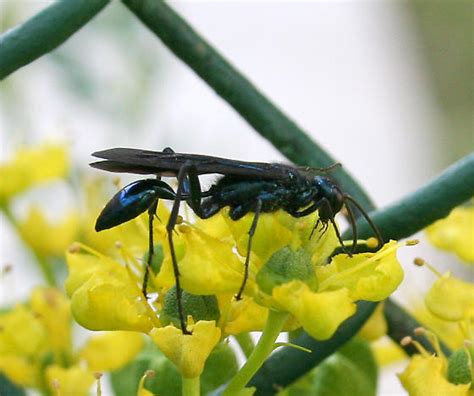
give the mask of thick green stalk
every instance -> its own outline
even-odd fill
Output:
[[[299,127],[267,98],[248,80],[163,1],[157,0],[123,0],[127,7],[151,30],[155,33],[174,54],[184,62],[226,101],[260,134],[269,141],[290,160],[296,164],[315,167],[326,167],[336,162],[331,156],[318,145]],[[346,191],[356,198],[361,205],[369,210],[373,208],[371,200],[354,179],[342,168],[330,173],[336,178]]]
[[[406,238],[423,229],[437,220],[447,216],[453,208],[460,205],[474,196],[474,154],[470,154],[449,167],[442,173],[424,186],[393,204],[385,208],[369,213],[370,217],[379,228],[385,240]],[[364,220],[360,219],[357,224],[358,234],[363,238],[373,236],[373,232]],[[350,240],[350,231],[342,236]]]
[[[0,36],[0,81],[21,67],[26,65],[43,55],[51,51],[61,44],[84,25],[93,17],[107,4],[109,0],[62,0],[54,3],[25,22],[7,31]]]
[[[410,336],[424,346],[428,351],[435,352],[428,339],[422,335],[415,335],[414,330],[422,325],[401,307],[390,299],[385,302],[384,309],[384,313],[388,326],[387,335],[398,344],[405,336]],[[418,352],[418,351],[413,344],[409,344],[402,347],[408,355],[411,355]],[[441,349],[446,356],[450,356],[451,352],[449,348],[444,343],[440,341],[440,345]]]

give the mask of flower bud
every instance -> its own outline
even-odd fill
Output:
[[[460,384],[467,384],[472,382],[472,375],[471,368],[472,364],[469,358],[468,353],[465,349],[460,349],[453,352],[448,360],[448,365],[447,376],[449,382],[457,385]]]
[[[164,259],[164,255],[163,248],[161,244],[156,244],[158,245],[154,245],[154,252],[152,258],[151,265],[151,269],[153,273],[153,274],[157,275],[160,271],[162,263]],[[149,252],[148,251],[144,254],[143,258],[143,262],[145,266],[148,261]]]
[[[194,322],[201,320],[213,321],[218,321],[220,314],[217,299],[214,295],[195,295],[183,290],[182,293],[182,301],[184,313],[184,317],[192,316]],[[161,313],[160,319],[165,326],[171,322],[179,328],[180,324],[177,301],[176,287],[174,285],[167,293],[164,299],[162,312]]]
[[[306,250],[302,249],[295,251],[288,247],[284,247],[273,254],[263,267],[262,267],[255,278],[261,290],[270,295],[274,287],[287,283],[293,280],[299,280],[304,282],[313,290],[317,290],[317,280],[313,268],[310,255]]]

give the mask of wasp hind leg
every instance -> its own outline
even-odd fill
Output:
[[[142,293],[146,299],[148,299],[147,294],[147,289],[149,274],[151,267],[154,251],[153,225],[154,218],[156,214],[158,202],[158,198],[148,210],[148,216],[149,238],[149,243],[147,261],[145,266],[144,273],[142,288]]]
[[[256,205],[254,212],[254,217],[250,228],[248,232],[249,237],[248,241],[247,250],[244,266],[244,275],[242,283],[236,296],[236,300],[241,300],[248,278],[249,274],[249,270],[250,256],[253,238],[257,227],[259,217],[261,212],[262,206],[262,200],[258,199]]]

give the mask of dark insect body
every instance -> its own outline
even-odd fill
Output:
[[[346,251],[334,219],[336,215],[345,205],[353,232],[352,254],[357,244],[357,232],[355,224],[355,217],[349,203],[353,204],[365,218],[374,231],[380,245],[382,241],[379,231],[368,216],[354,199],[342,192],[338,185],[328,177],[316,173],[327,172],[330,168],[321,169],[292,167],[288,165],[238,161],[202,155],[176,153],[168,148],[160,152],[123,148],[115,148],[95,153],[92,155],[105,160],[92,163],[92,167],[108,171],[156,175],[156,179],[138,180],[121,189],[107,204],[98,217],[95,229],[99,231],[114,227],[130,220],[147,211],[149,215],[149,252],[144,274],[143,293],[146,299],[147,280],[153,254],[153,221],[159,199],[172,200],[173,204],[167,226],[168,239],[176,283],[177,304],[181,328],[187,334],[181,298],[182,290],[180,285],[179,272],[173,241],[173,229],[177,222],[180,202],[185,200],[198,217],[206,219],[216,214],[224,207],[230,207],[229,215],[234,221],[253,211],[254,217],[250,228],[244,269],[244,277],[236,298],[241,299],[248,277],[249,261],[253,238],[260,214],[281,209],[296,218],[305,216],[319,210],[319,218],[310,236],[320,224],[324,232],[331,222],[344,252]],[[204,174],[219,174],[224,175],[206,191],[202,191],[199,176]],[[166,183],[160,180],[162,176],[176,177],[178,182],[176,191]]]

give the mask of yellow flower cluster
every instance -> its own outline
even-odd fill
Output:
[[[21,386],[55,393],[59,389],[61,395],[88,395],[90,387],[95,381],[94,372],[115,370],[126,364],[142,349],[143,339],[139,333],[118,332],[106,333],[92,337],[77,351],[73,350],[71,335],[72,325],[69,300],[55,288],[39,287],[33,290],[28,304],[19,304],[9,311],[0,314],[0,371],[13,382]]]
[[[261,331],[264,327],[270,311],[287,312],[284,330],[302,328],[316,339],[326,339],[332,336],[342,322],[355,313],[357,300],[381,301],[390,295],[402,281],[403,272],[396,256],[397,242],[390,242],[377,252],[356,254],[351,257],[345,254],[336,255],[326,266],[329,256],[339,244],[332,226],[325,232],[316,232],[311,240],[309,236],[317,220],[317,214],[297,219],[281,211],[261,216],[252,245],[249,277],[243,298],[237,302],[234,297],[242,282],[244,258],[252,214],[233,222],[224,211],[205,221],[199,219],[193,224],[185,222],[176,227],[174,237],[182,287],[185,292],[183,296],[184,308],[192,334],[184,334],[176,327],[178,322],[171,312],[176,307],[174,298],[165,298],[174,292],[174,278],[164,225],[167,219],[166,209],[159,205],[159,217],[163,223],[155,222],[154,233],[158,248],[163,254],[157,270],[151,273],[149,289],[153,292],[154,300],[146,301],[141,292],[144,262],[136,257],[136,248],[122,243],[118,245],[123,259],[119,262],[86,246],[68,253],[69,276],[66,282],[66,290],[71,299],[73,316],[84,327],[95,330],[132,330],[149,334],[162,351],[177,365],[184,377],[192,378],[200,375],[207,357],[218,342],[225,337],[251,331]]]
[[[437,247],[441,249],[453,252],[461,259],[469,263],[474,263],[474,204],[469,204],[471,205],[458,207],[452,210],[450,214],[444,219],[438,221],[429,226],[426,230],[427,235],[430,241]]]
[[[415,341],[408,338],[408,342],[413,342],[419,353],[412,357],[408,366],[403,373],[399,374],[400,380],[411,396],[434,395],[444,395],[467,396],[471,390],[474,376],[474,371],[472,361],[474,354],[474,284],[455,278],[449,272],[442,275],[438,274],[438,278],[428,292],[425,298],[425,305],[430,315],[424,314],[422,319],[440,334],[441,339],[447,328],[450,335],[447,340],[450,346],[455,350],[448,359],[444,354],[439,346],[438,338],[434,333],[419,328],[420,334],[428,338],[436,351],[435,355],[431,354]]]
[[[5,202],[13,196],[26,190],[32,186],[63,177],[69,172],[69,165],[68,156],[64,146],[51,144],[47,144],[36,148],[25,148],[17,150],[15,156],[10,161],[0,164],[0,202]]]

